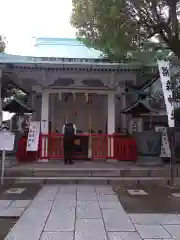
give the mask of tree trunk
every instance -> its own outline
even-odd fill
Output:
[[[178,40],[178,39],[174,37],[171,41],[170,39],[168,45],[169,47],[180,60],[180,40]]]

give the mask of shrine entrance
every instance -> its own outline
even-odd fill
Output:
[[[56,133],[54,132],[62,133],[62,128],[65,123],[71,122],[76,125],[77,133],[82,133],[86,134],[91,133],[106,133],[107,131],[108,112],[107,107],[107,95],[92,93],[91,94],[85,93],[62,93],[60,94],[50,94],[49,99],[50,97],[49,104],[50,104],[49,109],[49,117],[50,127],[49,132]]]

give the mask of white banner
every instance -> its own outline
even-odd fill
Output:
[[[170,76],[170,65],[169,61],[158,61],[158,65],[162,87],[164,97],[166,108],[168,119],[168,123],[169,127],[174,127],[174,106],[173,97],[171,81]]]
[[[168,158],[171,157],[171,152],[169,144],[169,141],[167,133],[167,128],[163,126],[156,126],[155,128],[156,132],[161,132],[162,134],[162,139],[161,152],[160,157],[164,158]]]
[[[40,122],[36,121],[31,121],[30,124],[28,136],[27,145],[27,151],[37,151],[38,149],[39,140],[40,130]]]

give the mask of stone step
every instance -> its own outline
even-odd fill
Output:
[[[21,183],[26,182],[26,183],[34,181],[42,181],[42,183],[46,183],[51,184],[51,183],[55,184],[62,183],[81,184],[112,184],[131,185],[143,184],[148,182],[155,183],[167,184],[169,179],[168,178],[160,177],[56,177],[53,176],[49,177],[4,177],[5,181],[15,181]]]
[[[93,169],[85,168],[66,168],[58,169],[54,168],[46,169],[48,168],[34,169],[20,169],[16,168],[18,169],[6,169],[5,172],[5,176],[10,177],[52,177],[50,176],[57,177],[123,177],[121,178],[128,177],[168,177],[169,173],[168,169],[164,168],[160,169],[156,168],[147,169],[147,168],[143,169],[138,168],[130,169],[115,169],[117,168],[109,169],[104,169],[96,168],[98,169],[91,168]]]

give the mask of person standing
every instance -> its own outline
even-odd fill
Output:
[[[68,123],[63,126],[63,132],[64,136],[63,140],[64,148],[64,164],[73,164],[73,160],[74,146],[75,135],[76,131],[76,127],[75,125],[71,123]]]

